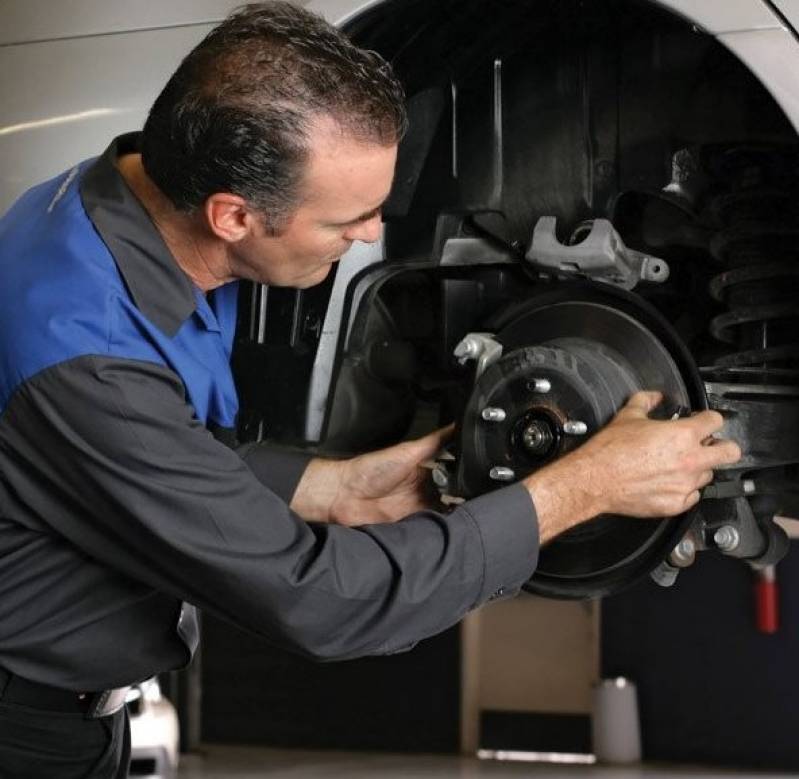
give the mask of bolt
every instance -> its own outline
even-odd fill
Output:
[[[551,427],[545,422],[541,420],[534,420],[526,427],[522,433],[522,444],[531,454],[542,454],[546,453],[553,443],[554,439]]]
[[[481,414],[482,420],[493,422],[500,422],[504,421],[506,417],[506,413],[504,409],[495,407],[487,407],[482,410]]]
[[[747,495],[752,494],[756,491],[756,485],[753,479],[744,479],[742,482],[743,493]]]
[[[581,436],[586,434],[588,430],[587,424],[583,421],[571,420],[567,420],[563,425],[563,431],[568,435],[572,435]]]
[[[686,537],[674,548],[670,557],[672,563],[679,566],[686,566],[692,564],[695,558],[696,548],[694,541],[690,537]]]
[[[447,488],[449,484],[449,478],[445,469],[441,466],[436,466],[432,471],[432,479],[436,486],[443,489]]]
[[[729,525],[725,525],[716,530],[714,537],[714,542],[719,549],[724,552],[732,552],[737,548],[740,542],[740,535],[737,529],[733,526]]]
[[[680,568],[671,565],[664,559],[650,574],[651,579],[658,585],[662,587],[671,587],[676,581]]]
[[[515,478],[515,472],[510,468],[502,466],[495,466],[490,469],[489,476],[492,480],[499,481],[513,481]]]
[[[536,378],[528,381],[527,386],[528,390],[536,393],[545,394],[551,391],[551,383],[548,379],[542,378]]]

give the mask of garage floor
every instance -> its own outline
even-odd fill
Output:
[[[590,766],[564,766],[468,759],[451,756],[432,756],[331,752],[313,752],[225,746],[206,746],[201,754],[183,756],[178,779],[303,779],[315,777],[358,779],[490,779],[496,777],[531,777],[535,779],[671,779],[724,779],[729,776],[738,779],[796,779],[795,774],[750,772],[692,767],[656,766],[640,766],[621,768]]]

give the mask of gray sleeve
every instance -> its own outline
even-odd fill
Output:
[[[236,448],[237,453],[259,481],[284,501],[290,503],[304,471],[313,455],[298,451],[266,444],[248,443]]]
[[[277,495],[262,484],[236,453],[217,441],[194,416],[176,374],[155,364],[103,357],[82,357],[41,372],[18,390],[5,412],[8,472],[3,477],[29,511],[90,556],[121,573],[233,621],[285,647],[322,660],[397,651],[450,626],[471,609],[493,597],[514,594],[532,573],[537,560],[538,536],[533,504],[526,490],[516,485],[466,503],[447,516],[424,511],[395,524],[354,529],[302,522]]]

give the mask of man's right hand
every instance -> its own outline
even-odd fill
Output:
[[[700,488],[712,482],[715,467],[736,463],[741,458],[741,449],[735,442],[711,437],[722,428],[723,417],[715,411],[704,411],[687,418],[667,421],[649,419],[648,414],[661,402],[662,394],[655,392],[640,392],[635,394],[609,424],[578,449],[523,480],[532,496],[538,515],[540,536],[542,544],[571,527],[600,514],[609,513],[641,517],[665,517],[682,513],[700,501]]]

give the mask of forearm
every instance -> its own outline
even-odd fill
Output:
[[[528,490],[534,503],[538,519],[540,542],[543,545],[570,528],[590,519],[603,511],[596,491],[593,487],[594,480],[589,459],[581,457],[579,452],[575,452],[537,471],[522,482]]]
[[[307,521],[331,522],[331,508],[336,500],[341,487],[342,471],[342,461],[313,458],[306,467],[290,501],[290,509]]]

